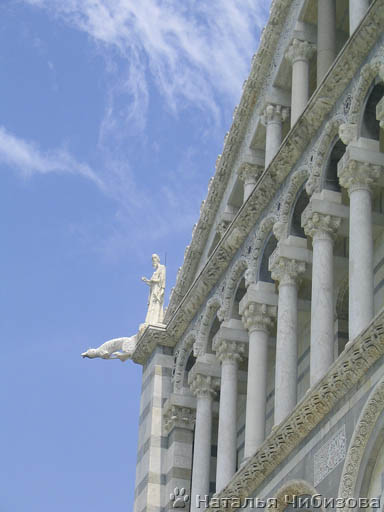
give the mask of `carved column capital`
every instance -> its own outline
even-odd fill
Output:
[[[286,53],[286,57],[289,62],[293,65],[295,62],[305,60],[303,61],[308,61],[314,54],[316,49],[315,45],[307,41],[303,41],[295,38],[290,45]]]
[[[376,107],[376,117],[377,119],[380,123],[380,128],[383,129],[384,129],[384,96],[378,103]]]
[[[312,239],[329,238],[333,240],[335,239],[341,222],[341,218],[326,214],[317,212],[312,210],[311,205],[309,204],[302,214],[302,223],[306,235],[311,237]]]
[[[268,104],[265,109],[262,116],[262,121],[264,125],[273,124],[281,124],[288,116],[289,111],[288,107],[285,107],[281,105]]]
[[[245,347],[243,343],[223,339],[219,339],[213,348],[216,352],[216,356],[220,361],[222,363],[226,361],[240,362],[244,356],[245,352]]]
[[[377,181],[380,175],[381,167],[380,165],[376,165],[368,162],[362,162],[348,158],[344,158],[349,156],[346,153],[338,165],[338,174],[340,185],[348,190],[349,194],[355,190],[364,189],[372,190],[370,189]]]
[[[239,179],[246,184],[249,183],[256,183],[258,179],[264,170],[264,166],[257,164],[252,164],[248,162],[243,162],[245,163],[241,164],[237,172]]]
[[[169,403],[166,407],[164,411],[163,417],[164,423],[164,429],[166,433],[170,432],[174,428],[181,428],[191,430],[193,430],[195,420],[196,416],[196,412],[193,408]]]
[[[242,319],[244,325],[250,333],[254,330],[262,330],[268,333],[270,332],[275,322],[276,312],[276,307],[271,305],[263,304],[258,303],[253,301],[250,301],[243,310]]]
[[[292,284],[297,284],[301,276],[305,271],[305,262],[281,256],[278,249],[276,249],[269,259],[269,268],[271,272],[272,279],[279,282],[279,285]]]
[[[219,378],[208,375],[198,374],[194,374],[190,382],[190,388],[193,394],[197,397],[208,397],[213,398],[216,394],[216,392],[219,387]]]

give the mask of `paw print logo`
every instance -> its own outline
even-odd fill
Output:
[[[174,490],[174,492],[170,494],[170,501],[173,502],[172,507],[173,508],[185,508],[186,504],[189,500],[189,496],[190,495],[186,494],[186,489],[184,488],[179,489],[177,486]]]

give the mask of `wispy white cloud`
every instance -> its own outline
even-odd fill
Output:
[[[256,49],[259,31],[266,21],[269,0],[211,0],[207,2],[197,2],[193,0],[143,0],[137,1],[123,0],[24,0],[29,4],[49,10],[73,26],[87,34],[107,51],[110,59],[117,54],[127,61],[126,75],[120,73],[119,82],[111,88],[105,121],[102,127],[102,135],[116,126],[117,117],[114,111],[114,95],[124,91],[130,95],[129,107],[126,111],[127,118],[144,126],[148,97],[149,82],[152,81],[166,100],[168,107],[176,113],[187,104],[202,108],[218,121],[222,102],[226,98],[232,106],[238,100],[241,86],[248,72],[251,54]]]
[[[16,136],[8,131],[2,126],[0,126],[0,162],[4,163],[17,171],[24,176],[29,176],[36,173],[41,174],[45,174],[54,172],[59,173],[68,173],[81,175],[97,184],[99,187],[104,188],[103,182],[95,173],[88,164],[76,161],[70,153],[63,149],[58,149],[44,152],[33,142],[27,141]]]

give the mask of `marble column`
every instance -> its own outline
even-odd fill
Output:
[[[291,126],[293,126],[304,110],[307,104],[309,97],[309,60],[315,52],[315,46],[309,42],[296,39],[294,39],[288,49],[286,55],[286,57],[292,66],[291,102]]]
[[[266,107],[263,114],[263,122],[266,127],[266,137],[265,160],[265,167],[267,167],[277,153],[282,141],[282,125],[288,114],[288,109],[279,105],[268,104]]]
[[[195,374],[190,383],[191,390],[197,398],[193,462],[192,482],[191,503],[191,511],[195,512],[199,510],[196,506],[196,496],[201,496],[203,500],[206,495],[209,495],[210,473],[211,446],[212,432],[212,407],[216,389],[215,379],[207,375]]]
[[[275,382],[275,425],[279,424],[295,407],[297,398],[297,374],[298,320],[298,283],[300,276],[305,270],[305,262],[281,256],[278,247],[270,258],[269,262],[272,278],[279,283],[277,326]]]
[[[317,85],[319,85],[331,66],[335,59],[336,53],[336,0],[318,0],[318,12],[317,35]]]
[[[368,9],[369,5],[369,0],[349,0],[349,21],[350,34],[351,36],[365,15]]]
[[[244,345],[231,341],[221,340],[215,347],[217,357],[221,363],[221,379],[219,413],[218,439],[217,458],[216,487],[216,492],[220,492],[229,482],[236,471],[237,447],[237,408],[238,386],[238,364],[244,354]]]
[[[373,317],[374,311],[373,258],[372,211],[372,186],[380,176],[380,166],[351,159],[349,154],[348,147],[345,154],[338,164],[338,173],[340,185],[348,190],[350,201],[349,244],[349,337],[351,341],[369,324]]]
[[[264,304],[260,304],[252,301],[246,300],[242,309],[242,318],[244,326],[249,330],[249,345],[246,406],[245,438],[244,459],[248,458],[256,452],[257,448],[261,445],[265,438],[267,390],[268,360],[268,340],[270,331],[274,323],[274,317],[276,314],[276,307]]]
[[[341,222],[341,218],[312,211],[310,204],[303,213],[302,219],[306,235],[311,237],[313,242],[312,283],[311,308],[310,367],[310,386],[314,384],[324,376],[334,359],[334,301],[333,248],[336,235]]]
[[[264,170],[264,166],[257,164],[253,164],[246,162],[239,167],[238,171],[238,175],[239,179],[243,182],[244,186],[244,194],[243,203],[247,200],[254,188],[259,178]]]

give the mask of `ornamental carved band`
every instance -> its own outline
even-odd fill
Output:
[[[213,347],[216,352],[216,355],[222,364],[225,361],[240,362],[244,356],[245,352],[245,348],[244,344],[232,341],[228,341],[221,338]]]
[[[249,302],[243,312],[242,319],[244,325],[250,332],[254,330],[262,330],[268,332],[271,330],[274,324],[274,318],[276,315],[276,307],[258,303],[256,302]]]
[[[381,166],[349,159],[346,154],[345,154],[338,166],[338,173],[339,181],[341,186],[348,189],[349,194],[355,190],[362,189],[360,188],[370,189],[373,184],[377,181],[380,175]]]
[[[193,394],[197,397],[208,397],[213,398],[216,394],[216,392],[219,387],[219,379],[215,377],[199,374],[195,374],[192,379],[190,383],[190,388]]]
[[[307,207],[302,216],[302,223],[306,235],[314,239],[325,238],[330,238],[335,239],[341,222],[340,218],[325,214],[312,211],[310,207]]]
[[[305,262],[280,256],[279,252],[275,251],[272,255],[269,260],[269,268],[271,272],[272,279],[278,281],[280,285],[291,284],[297,284],[300,277],[305,271]]]
[[[286,53],[287,60],[294,64],[295,62],[304,60],[307,61],[314,55],[316,47],[312,44],[306,41],[302,41],[294,38]]]

